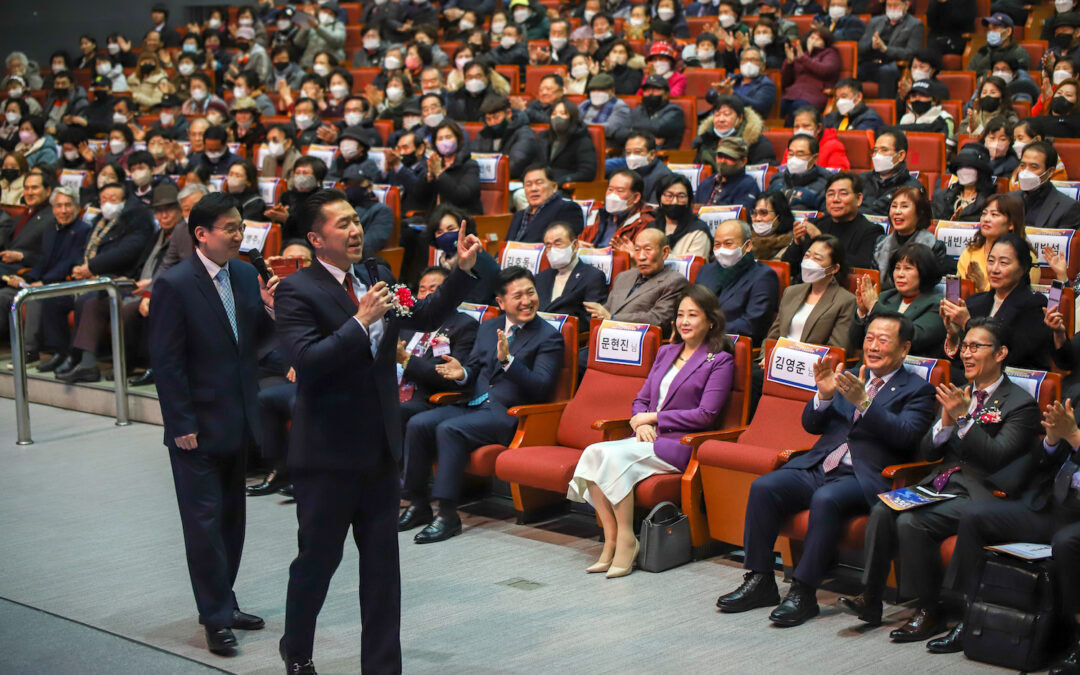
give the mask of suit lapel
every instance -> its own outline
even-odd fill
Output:
[[[206,268],[197,254],[193,254],[190,259],[193,273],[196,284],[212,311],[218,318],[224,330],[233,344],[237,346],[237,339],[234,334],[222,301],[217,289]],[[236,295],[234,286],[234,308]],[[237,332],[240,328],[238,319]]]
[[[704,345],[695,350],[684,366],[678,371],[670,384],[664,401],[670,401],[680,386],[684,384],[693,372],[706,363],[706,359],[709,352]],[[673,350],[676,356],[682,351],[680,350]],[[671,364],[667,364],[669,369]]]
[[[907,383],[907,378],[911,375],[902,364],[900,370],[895,373],[883,386],[874,399],[874,404],[884,405],[888,403]],[[871,381],[873,377],[871,374]]]
[[[833,303],[838,285],[834,280],[828,287],[809,315],[803,329],[803,337],[811,334],[816,323]],[[807,293],[809,296],[810,289]]]
[[[627,294],[622,300],[619,305],[613,307],[612,311],[612,315],[618,314],[624,307],[630,303],[634,293],[630,292],[636,279],[632,279],[630,285],[626,290]],[[634,292],[640,294],[646,291],[650,284],[655,284],[657,277],[663,272],[661,271],[651,277],[644,280]]]
[[[339,307],[342,311],[351,316],[356,313],[356,308],[342,285],[338,284],[334,278],[330,273],[320,262],[316,261],[316,263],[311,265],[309,269],[314,281],[322,288]]]

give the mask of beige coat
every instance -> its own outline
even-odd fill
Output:
[[[833,279],[807,319],[801,338],[802,342],[843,348],[847,351],[851,350],[848,337],[850,324],[856,309],[856,300],[854,295],[842,287]],[[811,283],[803,283],[790,286],[785,290],[780,300],[779,310],[767,336],[768,339],[776,339],[787,335],[793,317],[804,303],[811,289]]]

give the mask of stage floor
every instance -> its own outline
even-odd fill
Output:
[[[248,499],[247,541],[236,591],[243,609],[266,618],[266,630],[237,634],[242,648],[234,658],[217,657],[206,651],[188,580],[173,487],[160,427],[142,424],[117,429],[110,418],[37,405],[31,407],[35,444],[15,446],[14,403],[0,400],[0,552],[2,562],[0,622],[0,672],[90,673],[211,672],[198,663],[235,673],[282,673],[276,645],[282,631],[288,566],[297,549],[294,507],[278,495]],[[463,535],[441,544],[417,546],[408,532],[400,536],[403,585],[402,637],[405,673],[683,673],[691,671],[758,673],[961,673],[991,670],[960,655],[931,656],[922,644],[892,645],[886,636],[911,610],[889,606],[886,626],[868,630],[834,608],[835,593],[819,592],[823,615],[800,628],[772,628],[765,609],[738,615],[721,615],[714,599],[741,583],[741,566],[719,556],[656,575],[639,571],[615,581],[583,573],[601,551],[594,524],[577,515],[533,527],[517,526],[507,502],[493,498],[468,507]],[[321,614],[314,661],[322,674],[360,672],[356,550],[348,547]]]

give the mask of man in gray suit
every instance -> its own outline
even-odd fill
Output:
[[[879,86],[877,98],[891,99],[897,96],[897,86],[900,76],[899,61],[910,61],[915,51],[921,48],[923,43],[924,25],[920,20],[908,13],[910,3],[905,0],[886,0],[885,13],[871,18],[863,35],[858,42],[858,54],[859,58],[858,79],[864,81],[876,81]]]
[[[593,318],[607,319],[635,323],[646,323],[659,326],[665,336],[669,333],[679,296],[688,284],[687,280],[677,269],[665,267],[665,262],[671,250],[667,237],[661,229],[648,227],[640,232],[634,240],[636,269],[626,270],[616,277],[606,303],[584,302],[585,306]]]

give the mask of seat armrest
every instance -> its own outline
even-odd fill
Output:
[[[552,445],[556,443],[558,429],[562,414],[568,401],[551,403],[516,406],[509,409],[506,414],[518,418],[518,425],[515,434],[508,447],[515,448],[543,445]]]
[[[882,476],[892,481],[894,490],[916,483],[924,478],[930,472],[930,468],[940,462],[940,460],[932,462],[923,461],[887,466],[882,472]]]
[[[804,448],[800,449],[785,449],[778,452],[778,464],[781,465],[785,464],[795,457],[808,452],[811,448]]]
[[[749,427],[743,426],[729,429],[712,431],[690,433],[685,435],[681,439],[681,444],[688,445],[695,451],[704,442],[708,440],[716,440],[732,442],[738,441],[739,436]]]
[[[461,392],[441,392],[431,395],[428,401],[436,405],[446,405],[464,402],[467,400],[465,394]]]
[[[627,438],[634,435],[634,430],[629,426],[630,418],[613,418],[596,420],[591,425],[593,429],[602,431],[604,441],[617,440]]]
[[[515,406],[507,410],[507,414],[515,417],[524,418],[533,415],[552,413],[561,413],[565,408],[569,401],[562,401],[553,403],[539,404],[534,404]]]

